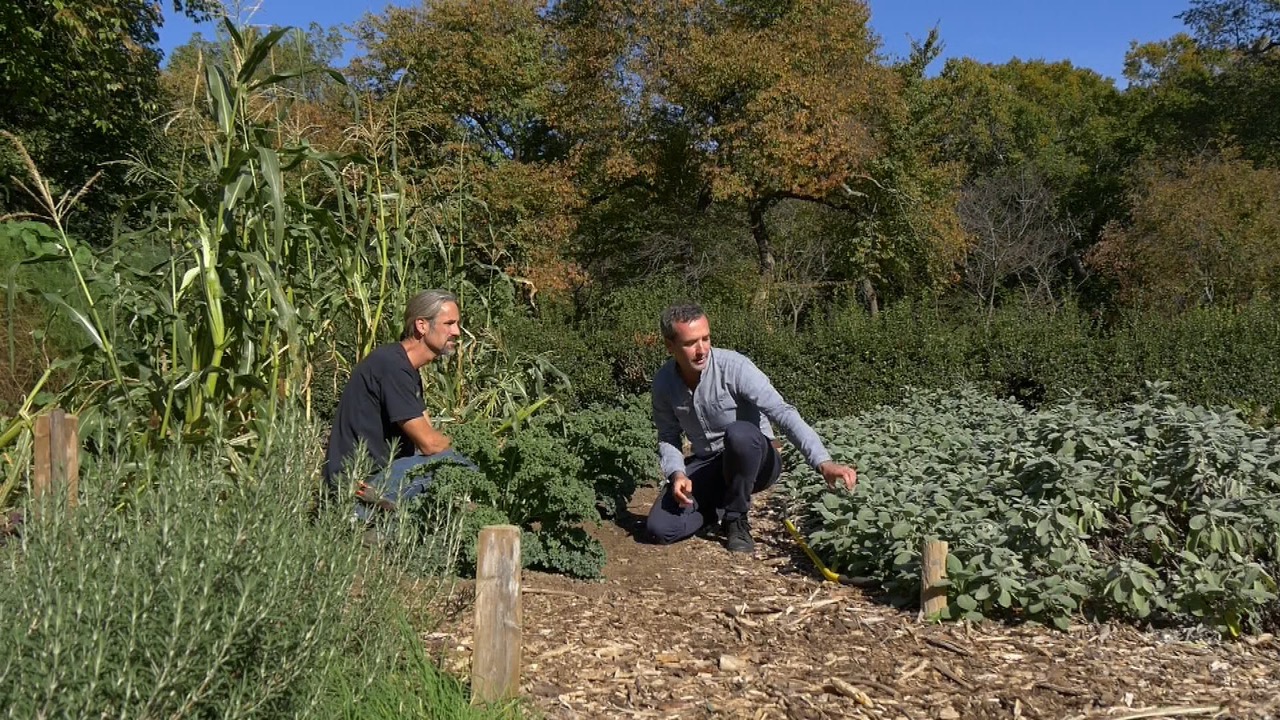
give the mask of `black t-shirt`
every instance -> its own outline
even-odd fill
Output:
[[[392,442],[397,443],[397,458],[412,455],[416,449],[411,439],[405,435],[399,423],[425,414],[421,376],[410,363],[405,349],[398,343],[391,343],[377,348],[356,366],[340,398],[328,443],[324,476],[331,485],[346,463],[353,457],[361,440],[366,445],[375,472],[389,464]]]

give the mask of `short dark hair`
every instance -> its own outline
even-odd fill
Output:
[[[670,306],[662,312],[660,320],[660,330],[665,340],[672,340],[675,336],[675,324],[691,322],[706,315],[702,307],[696,303],[686,302]]]

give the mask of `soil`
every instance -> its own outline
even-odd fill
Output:
[[[529,705],[547,718],[1108,718],[1112,720],[1165,717],[1280,718],[1280,641],[1268,634],[1227,643],[1202,632],[1142,630],[1126,625],[1078,625],[1065,632],[1033,625],[922,623],[916,610],[895,609],[867,590],[823,581],[782,525],[781,506],[767,492],[756,496],[752,518],[757,547],[754,556],[730,554],[717,536],[695,538],[669,547],[643,542],[644,519],[657,490],[638,491],[626,515],[596,530],[609,555],[603,581],[582,581],[534,572],[524,573],[521,693]],[[464,678],[469,672],[473,614],[471,585],[458,585],[442,624],[425,639],[442,665]]]

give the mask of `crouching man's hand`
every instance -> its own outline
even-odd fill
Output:
[[[818,469],[829,487],[835,489],[837,482],[841,482],[847,490],[852,491],[857,486],[857,468],[845,466],[829,460],[819,465]]]
[[[692,507],[694,501],[693,496],[693,488],[691,479],[683,473],[677,472],[672,477],[672,492],[675,499],[682,507]]]

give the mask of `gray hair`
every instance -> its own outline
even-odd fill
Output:
[[[413,336],[416,320],[420,318],[428,320],[430,325],[434,327],[434,320],[446,303],[452,303],[457,304],[457,295],[442,289],[433,289],[419,293],[408,302],[405,309],[403,330],[401,338],[403,340]]]
[[[695,303],[682,303],[670,306],[662,312],[660,320],[660,330],[665,340],[672,340],[675,336],[675,324],[691,322],[705,316],[705,312],[701,306]]]

